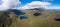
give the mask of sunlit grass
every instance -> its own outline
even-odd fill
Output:
[[[43,11],[41,15],[37,16],[32,15],[35,13],[32,10],[23,10],[23,12],[25,12],[26,14],[24,14],[25,16],[29,17],[27,19],[21,19],[19,17],[14,20],[13,21],[10,27],[60,27],[60,22],[57,22],[54,19],[56,17],[57,14],[54,13],[54,12],[51,11],[44,11],[44,12]],[[13,19],[15,18],[14,16],[16,15],[13,15],[12,13],[11,17],[13,17]],[[60,15],[60,14],[59,15]],[[59,17],[60,17],[60,16]]]

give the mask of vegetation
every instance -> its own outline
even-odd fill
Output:
[[[41,15],[39,14],[39,16],[34,16],[34,13],[36,13],[36,11],[33,10],[22,10],[22,11],[20,10],[21,13],[26,13],[21,15],[27,16],[28,18],[27,19],[23,19],[22,20],[20,18],[22,18],[20,17],[20,13],[18,12],[19,13],[19,15],[16,14],[16,13],[14,13],[15,11],[13,12],[13,10],[12,11],[11,10],[9,10],[5,12],[0,12],[0,27],[60,27],[60,21],[57,21],[55,20],[56,18],[60,18],[60,13],[58,12],[57,11],[55,12],[53,10],[45,10],[40,12],[39,10],[37,10],[38,13],[41,13]],[[17,10],[18,11],[18,10]],[[59,20],[60,20],[60,19]]]

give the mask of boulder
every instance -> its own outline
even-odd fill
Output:
[[[29,17],[22,15],[21,14],[20,19],[27,19]]]
[[[42,14],[37,12],[32,15],[37,16],[41,15]]]
[[[15,13],[17,15],[26,14],[20,10],[15,9],[11,9],[8,11]]]
[[[60,21],[60,18],[55,18],[56,21]]]

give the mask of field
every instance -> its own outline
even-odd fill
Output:
[[[41,14],[42,15],[36,16],[33,15],[36,11],[32,10],[21,10],[26,13],[24,15],[28,17],[27,19],[21,19],[18,17],[17,19],[16,16],[14,13],[12,13],[9,15],[12,20],[12,23],[10,27],[60,27],[60,21],[56,21],[55,18],[60,18],[59,14],[60,16],[60,13],[58,11],[57,13],[55,12],[50,10],[46,10],[42,11]],[[36,12],[39,12],[40,13],[39,11]],[[6,27],[7,27],[7,26],[6,25]]]

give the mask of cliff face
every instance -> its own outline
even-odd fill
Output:
[[[57,21],[60,20],[60,12],[56,11],[55,12],[52,10],[44,10],[36,9],[26,10],[22,10],[10,9],[12,10],[3,11],[5,12],[0,12],[0,27],[60,27],[59,24],[60,26],[60,21]],[[39,16],[34,16],[37,15]],[[57,18],[58,20],[56,20]],[[22,19],[21,20],[21,18],[22,18]],[[25,18],[26,18],[26,19],[25,20]]]

